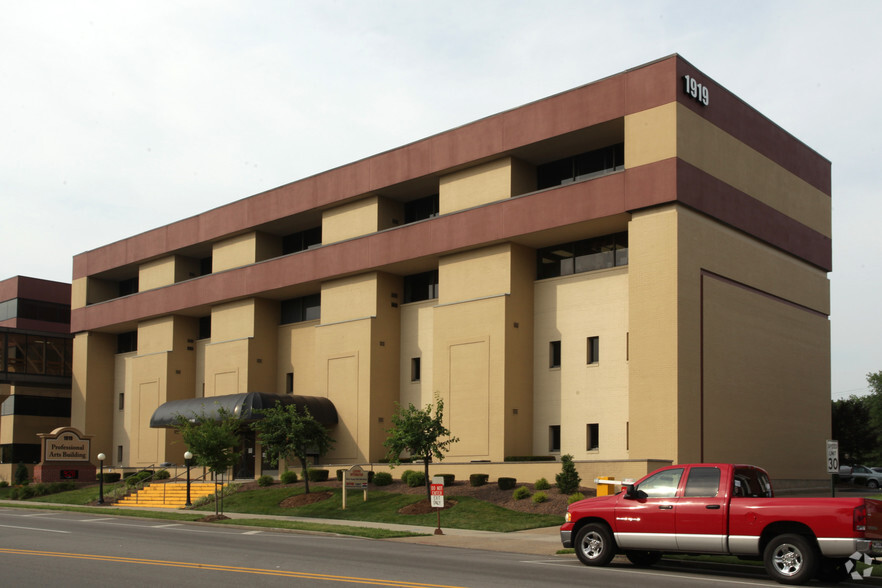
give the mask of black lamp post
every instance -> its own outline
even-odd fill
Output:
[[[103,467],[106,456],[104,453],[100,453],[96,456],[100,463],[99,486],[99,497],[98,504],[104,504],[103,483]]]
[[[186,476],[186,502],[185,506],[191,506],[190,483],[190,474],[191,460],[193,455],[188,449],[184,454],[187,471]]]

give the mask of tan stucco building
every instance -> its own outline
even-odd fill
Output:
[[[337,411],[336,448],[324,461],[330,464],[378,462],[395,403],[425,405],[436,395],[444,400],[447,425],[461,441],[453,446],[443,469],[502,471],[505,457],[572,454],[584,475],[637,475],[663,462],[732,461],[764,465],[778,480],[824,479],[824,440],[829,436],[831,215],[830,163],[678,56],[673,56],[75,256],[71,331],[75,332],[72,420],[119,467],[181,461],[185,448],[172,429],[150,428],[150,416],[167,401],[258,392],[327,398]]]

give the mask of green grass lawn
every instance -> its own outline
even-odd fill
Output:
[[[333,496],[326,500],[296,508],[283,508],[278,505],[286,498],[304,493],[302,487],[265,488],[240,492],[224,498],[224,512],[230,512],[376,522],[405,524],[432,527],[437,526],[437,516],[435,512],[423,515],[407,515],[397,514],[399,509],[423,499],[423,495],[401,494],[372,490],[368,492],[368,500],[364,502],[362,492],[350,492],[347,499],[347,510],[342,510],[341,490],[318,486],[310,488],[312,492],[333,491]],[[441,527],[507,532],[558,525],[563,522],[563,517],[558,515],[542,515],[513,511],[469,497],[456,497],[457,504],[441,513]],[[212,502],[199,508],[212,512],[215,506]]]

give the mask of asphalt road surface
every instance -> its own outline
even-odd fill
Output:
[[[642,570],[629,565],[615,565],[604,568],[586,568],[572,556],[539,556],[412,544],[397,540],[382,541],[330,535],[253,529],[245,527],[199,524],[64,512],[39,511],[0,507],[0,585],[26,587],[59,585],[72,588],[156,584],[197,588],[232,585],[273,586],[388,586],[426,588],[467,587],[574,586],[623,587],[646,586],[688,588],[710,586],[778,586],[763,575],[677,567]]]

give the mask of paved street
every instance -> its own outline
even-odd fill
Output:
[[[243,527],[185,523],[90,514],[30,510],[0,507],[0,558],[4,571],[4,585],[28,587],[62,583],[70,587],[117,586],[129,582],[140,585],[151,579],[195,588],[256,581],[261,586],[346,586],[357,585],[432,587],[590,586],[631,587],[636,585],[669,586],[773,586],[762,573],[746,574],[716,570],[708,572],[682,567],[647,571],[625,564],[599,569],[585,568],[572,556],[541,555],[446,546],[430,546],[418,544],[437,538],[453,546],[457,534],[413,540],[379,541],[323,534],[261,530]],[[489,548],[493,537],[506,537],[490,533],[483,536]],[[510,539],[507,545],[514,549],[517,543]]]

